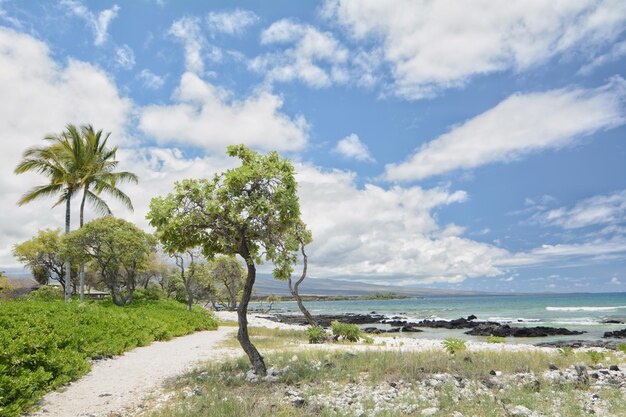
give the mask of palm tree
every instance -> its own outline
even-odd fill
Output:
[[[51,135],[44,138],[50,145],[29,148],[23,154],[23,158],[14,170],[17,175],[28,172],[36,172],[49,178],[49,183],[34,187],[25,193],[18,202],[20,206],[40,198],[60,195],[58,200],[52,207],[65,203],[65,234],[70,232],[70,202],[75,193],[80,190],[82,184],[80,174],[80,160],[77,156],[83,154],[80,134],[74,125],[68,125],[63,133],[59,135]],[[70,301],[71,276],[70,263],[69,257],[65,263],[65,300]],[[67,158],[67,151],[70,143],[74,148],[72,152],[78,158]]]
[[[107,204],[99,195],[103,192],[110,195],[123,203],[129,210],[133,210],[131,199],[117,187],[118,183],[128,182],[137,183],[139,178],[134,174],[129,172],[113,172],[119,163],[115,159],[118,147],[108,148],[107,143],[110,133],[103,134],[102,129],[96,132],[91,125],[83,125],[81,129],[82,148],[83,154],[81,158],[81,170],[82,198],[80,208],[80,228],[84,223],[84,210],[86,201],[90,202],[99,213],[110,216],[111,211]],[[80,289],[80,301],[84,299],[84,265],[81,264],[79,273]],[[68,152],[78,147],[68,148]]]

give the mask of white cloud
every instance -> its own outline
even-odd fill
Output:
[[[116,53],[115,60],[117,66],[123,69],[129,70],[133,68],[135,64],[135,56],[133,50],[127,45],[125,44],[121,47],[116,48]]]
[[[368,148],[359,138],[356,134],[353,133],[340,140],[334,148],[333,151],[349,159],[355,159],[359,161],[365,161],[374,162],[375,160],[371,155]]]
[[[611,280],[611,284],[617,285],[621,285],[622,283],[618,277],[617,276],[613,276]]]
[[[589,63],[583,66],[578,72],[583,75],[587,75],[591,74],[594,70],[608,63],[613,62],[625,56],[626,56],[626,41],[622,41],[617,43],[612,46],[610,50],[606,53],[596,57]]]
[[[577,138],[619,126],[625,122],[624,105],[626,98],[626,83],[621,77],[614,77],[608,84],[596,89],[569,88],[529,94],[514,94],[491,109],[455,127],[450,131],[425,144],[404,162],[386,165],[385,178],[394,181],[417,180],[459,169],[468,169],[492,162],[513,160],[533,152],[549,149],[557,149],[573,143]]]
[[[461,86],[473,77],[507,70],[522,71],[544,63],[553,57],[601,48],[618,36],[626,26],[626,3],[616,0],[592,0],[571,2],[509,0],[504,8],[500,0],[483,0],[471,2],[460,2],[453,0],[427,1],[401,0],[327,0],[324,15],[338,21],[356,40],[371,39],[379,40],[384,49],[385,60],[391,65],[394,92],[400,96],[417,99],[434,95],[443,89]]]
[[[192,73],[186,73],[182,76],[180,84],[174,95],[175,104],[169,105],[154,105],[145,107],[140,114],[139,127],[142,131],[152,136],[160,143],[180,143],[222,152],[227,145],[243,143],[255,148],[293,151],[302,149],[307,142],[308,128],[306,121],[302,116],[290,117],[280,111],[283,103],[281,98],[267,91],[260,91],[242,101],[234,100],[229,92],[204,81]]]
[[[109,9],[105,9],[96,15],[79,1],[73,0],[62,0],[61,4],[68,8],[72,14],[85,20],[92,30],[94,34],[94,44],[98,46],[103,45],[108,36],[108,28],[111,22],[117,15],[120,8],[118,5],[114,5]]]
[[[212,45],[208,45],[202,33],[199,19],[195,17],[183,17],[173,23],[169,30],[169,34],[177,38],[183,43],[185,51],[185,64],[186,70],[201,75],[204,71],[204,60],[203,56],[207,56],[211,60],[217,62],[222,60],[222,50]]]
[[[143,82],[144,87],[154,90],[158,90],[164,85],[165,81],[164,77],[159,76],[147,69],[143,69],[138,76]]]
[[[255,24],[259,21],[259,17],[254,13],[252,11],[240,9],[236,9],[228,12],[213,12],[209,13],[206,20],[210,31],[213,33],[223,33],[231,35],[241,35],[250,26]]]
[[[28,147],[41,144],[44,136],[62,131],[67,123],[92,123],[95,127],[114,132],[111,141],[121,144],[125,141],[124,132],[132,106],[131,102],[120,95],[112,79],[99,69],[86,63],[71,59],[63,66],[54,62],[46,45],[30,36],[0,27],[0,94],[4,98],[0,102],[0,139],[2,146],[0,157],[0,189],[5,203],[4,216],[0,216],[0,264],[6,267],[16,265],[10,253],[12,245],[28,238],[39,228],[50,227],[64,227],[63,207],[51,209],[54,199],[37,201],[19,208],[16,203],[25,190],[44,182],[43,178],[35,174],[14,175],[13,170],[21,158],[22,152]]]
[[[350,79],[345,66],[349,55],[348,50],[336,40],[330,32],[321,32],[310,25],[300,24],[287,19],[283,19],[274,23],[261,34],[261,43],[265,45],[277,45],[292,44],[292,47],[259,56],[250,61],[249,66],[252,70],[265,74],[266,78],[269,82],[285,82],[297,80],[316,88],[328,87],[333,83],[345,83]]]
[[[559,226],[568,229],[574,229],[596,225],[614,225],[626,222],[626,189],[612,194],[594,196],[583,200],[577,203],[571,208],[563,207],[539,213],[532,218],[542,222]]]

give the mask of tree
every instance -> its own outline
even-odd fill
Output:
[[[198,262],[200,255],[197,250],[189,249],[181,253],[175,252],[171,255],[175,260],[175,265],[179,268],[180,278],[184,286],[187,296],[187,310],[191,312],[194,298],[194,287],[196,287],[196,273],[199,269]]]
[[[186,180],[176,184],[174,193],[152,200],[148,217],[151,225],[155,227],[160,241],[179,251],[197,246],[201,247],[205,256],[209,260],[218,254],[242,256],[247,268],[246,279],[237,311],[239,327],[237,337],[257,374],[265,374],[266,368],[263,358],[249,339],[247,320],[247,312],[256,276],[256,265],[264,260],[274,263],[274,278],[285,280],[292,274],[294,261],[298,248],[297,241],[289,237],[300,221],[300,210],[293,165],[289,160],[281,158],[275,151],[263,156],[241,145],[228,147],[228,155],[241,159],[241,166],[216,175],[210,180]]]
[[[44,139],[50,144],[44,146],[28,148],[23,154],[23,158],[14,170],[17,175],[28,172],[36,172],[49,178],[49,183],[44,185],[34,187],[23,195],[18,202],[20,206],[40,198],[59,195],[59,199],[52,207],[65,203],[65,234],[70,233],[70,203],[73,196],[82,186],[82,180],[80,172],[81,163],[78,156],[83,154],[82,149],[82,142],[78,129],[72,125],[68,125],[62,134],[48,136]],[[66,283],[71,283],[70,270],[70,259],[66,258],[64,270]],[[65,285],[65,300],[69,301],[71,296],[70,291],[70,285]],[[78,158],[68,158],[68,149],[73,149],[70,153]]]
[[[169,266],[161,261],[157,253],[151,253],[146,262],[146,268],[140,274],[137,281],[138,286],[147,289],[150,283],[153,282],[160,285],[163,290],[166,275],[168,274]]]
[[[125,306],[132,302],[138,274],[146,268],[149,255],[154,251],[156,243],[154,237],[144,232],[131,223],[108,216],[91,221],[67,236],[66,241],[66,250],[82,262],[88,262],[93,270],[98,272],[111,294],[114,303],[119,306]]]
[[[240,262],[233,256],[218,256],[210,262],[209,267],[210,273],[214,280],[215,284],[221,287],[220,296],[227,301],[228,309],[232,311],[236,311],[238,297],[244,286],[245,282],[246,274],[244,269]]]
[[[102,129],[96,132],[91,125],[83,125],[80,129],[80,138],[84,146],[73,145],[64,149],[68,152],[68,157],[78,160],[80,164],[82,191],[82,196],[79,215],[80,223],[79,227],[82,228],[84,223],[84,210],[86,201],[90,202],[100,214],[109,215],[113,214],[106,203],[99,195],[103,192],[122,202],[131,212],[133,208],[131,199],[117,187],[118,183],[126,182],[137,183],[139,178],[134,174],[129,172],[114,172],[119,162],[115,160],[118,147],[108,148],[106,144],[111,133],[103,134]],[[80,301],[84,299],[84,265],[81,265],[79,274],[80,288]],[[76,155],[75,148],[82,150],[83,155]]]
[[[66,280],[66,265],[62,250],[62,238],[60,229],[45,229],[38,231],[37,235],[26,241],[14,246],[13,250],[13,254],[18,260],[29,268],[35,280],[40,284],[44,285],[48,284],[50,280],[57,280],[63,288],[65,294]],[[75,271],[72,272],[75,277]]]
[[[295,298],[299,308],[310,325],[315,326],[319,324],[317,322],[304,305],[303,301],[299,294],[299,287],[307,276],[308,262],[308,257],[305,251],[305,246],[312,241],[312,234],[306,229],[306,225],[301,221],[297,228],[295,228],[293,238],[298,242],[303,259],[303,269],[300,278],[293,284],[291,276],[288,279],[288,283],[289,289],[294,298]]]

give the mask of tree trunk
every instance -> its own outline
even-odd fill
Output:
[[[84,302],[85,271],[85,267],[82,261],[79,268],[79,292],[80,302]],[[82,228],[84,224],[84,210],[87,190],[86,187],[83,191],[83,195],[80,208],[80,221],[79,228]]]
[[[299,308],[303,314],[310,325],[315,326],[319,324],[313,317],[310,313],[305,307],[301,298],[298,291],[300,285],[306,277],[307,273],[308,259],[304,249],[304,245],[301,246],[301,251],[303,255],[303,271],[301,277],[296,282],[293,287],[291,278],[288,279],[289,288],[291,293],[296,300]]]
[[[237,310],[239,327],[237,337],[240,344],[250,361],[256,374],[262,377],[266,375],[266,366],[262,357],[256,348],[251,342],[249,337],[248,330],[247,315],[248,305],[251,299],[252,291],[256,276],[256,269],[253,261],[248,251],[247,244],[244,239],[242,243],[242,247],[240,255],[245,259],[247,267],[247,276],[241,300]]]
[[[65,262],[65,282],[64,291],[65,301],[67,302],[71,301],[71,265],[69,255]],[[70,208],[71,192],[68,192],[66,203],[65,226],[65,234],[69,234],[70,230],[70,225],[71,213]]]

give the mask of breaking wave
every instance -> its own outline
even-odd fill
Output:
[[[548,311],[610,311],[622,309],[626,309],[626,306],[583,306],[561,307],[553,307],[549,306],[545,308]]]

